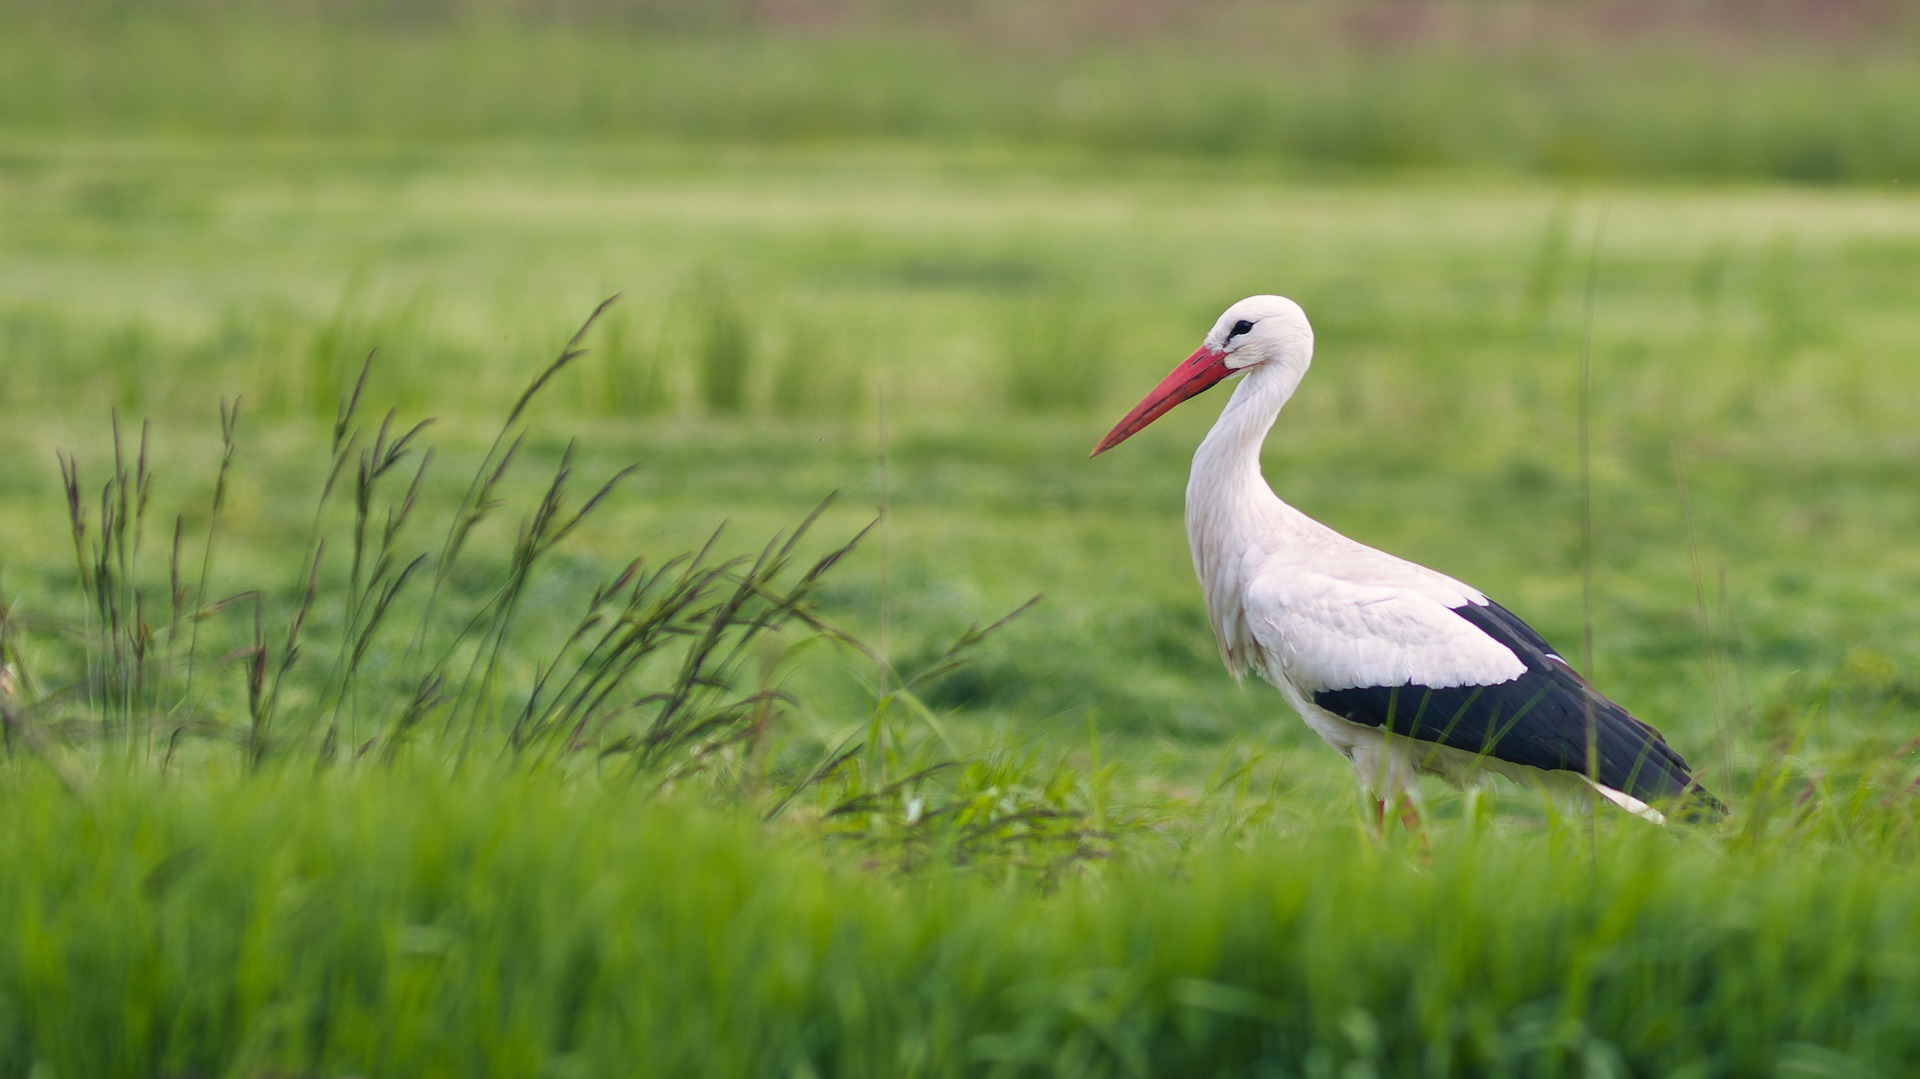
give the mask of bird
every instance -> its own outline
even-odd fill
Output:
[[[1596,795],[1662,825],[1673,810],[1688,819],[1719,819],[1727,807],[1700,785],[1689,765],[1658,731],[1600,693],[1533,628],[1478,590],[1452,577],[1355,541],[1280,500],[1261,472],[1260,447],[1312,364],[1315,336],[1301,305],[1281,296],[1258,295],[1234,303],[1219,317],[1201,344],[1095,444],[1091,457],[1111,450],[1186,400],[1237,375],[1239,383],[1193,457],[1184,512],[1192,557],[1223,662],[1237,681],[1252,671],[1271,683],[1313,731],[1352,762],[1381,828],[1391,801],[1410,830],[1420,827],[1419,774],[1435,775],[1460,788],[1492,772],[1588,807]]]

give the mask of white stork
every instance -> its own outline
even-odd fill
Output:
[[[1260,473],[1260,445],[1311,364],[1314,336],[1302,308],[1284,297],[1256,296],[1238,302],[1221,315],[1202,344],[1096,444],[1096,456],[1135,434],[1183,401],[1236,374],[1245,375],[1195,455],[1186,494],[1186,520],[1192,555],[1224,662],[1237,680],[1251,668],[1274,684],[1314,731],[1353,762],[1381,820],[1388,798],[1400,801],[1411,828],[1417,821],[1416,773],[1435,774],[1459,787],[1484,770],[1589,801],[1591,790],[1648,819],[1665,822],[1660,807],[1682,804],[1686,813],[1714,818],[1726,812],[1658,732],[1600,694],[1532,628],[1467,584],[1346,538],[1278,499]]]

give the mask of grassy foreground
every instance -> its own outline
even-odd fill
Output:
[[[798,831],[586,781],[485,774],[454,779],[416,764],[366,774],[205,776],[188,785],[129,775],[78,801],[39,776],[9,777],[0,919],[0,1068],[17,1075],[1345,1075],[1889,1074],[1920,1053],[1920,917],[1913,904],[1920,819],[1912,797],[1842,813],[1824,809],[1772,836],[1671,834],[1614,820],[1517,829],[1470,818],[1439,829],[1430,859],[1372,844],[1355,831],[1250,827],[1188,843],[1139,835],[1123,859],[1075,873],[1041,896],[1017,873],[929,871],[899,876]]]

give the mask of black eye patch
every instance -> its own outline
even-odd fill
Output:
[[[1243,335],[1251,331],[1253,326],[1253,322],[1244,319],[1236,322],[1231,329],[1226,340],[1230,341],[1236,337]]]

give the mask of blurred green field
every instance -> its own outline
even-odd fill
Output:
[[[515,140],[556,145],[686,142],[698,145],[814,147],[853,140],[1028,151],[1067,148],[1105,158],[1149,155],[1292,169],[1374,170],[1443,169],[1585,177],[1759,177],[1806,182],[1912,182],[1920,144],[1909,115],[1920,81],[1911,61],[1920,21],[1906,6],[1862,0],[1757,3],[1493,0],[1312,0],[1277,6],[1232,1],[1020,4],[973,0],[929,4],[891,0],[383,0],[163,0],[6,0],[9,34],[0,41],[0,127],[22,132],[187,138],[323,138],[413,150],[426,143]]]
[[[1154,20],[1079,42],[1070,13],[1035,29],[986,6],[931,23],[848,8],[809,30],[751,10],[433,7],[260,14],[240,4],[149,11],[100,1],[63,10],[20,4],[0,62],[0,658],[15,665],[5,736],[0,1068],[5,1074],[1882,1074],[1915,1055],[1920,953],[1912,863],[1920,830],[1920,550],[1917,212],[1901,18],[1822,36],[1778,13],[1737,29],[1703,16],[1584,52],[1581,23],[1535,22],[1527,5],[1460,6],[1406,43],[1374,41],[1370,9],[1311,8],[1332,46],[1297,65],[1198,79],[1226,6],[1176,35]],[[1317,366],[1269,441],[1265,471],[1283,497],[1355,537],[1471,581],[1576,654],[1605,691],[1663,729],[1736,811],[1721,829],[1665,834],[1618,815],[1566,821],[1528,792],[1433,790],[1433,852],[1364,831],[1350,773],[1262,684],[1235,687],[1220,667],[1188,562],[1179,508],[1188,456],[1225,396],[1209,394],[1097,462],[1091,443],[1243,294],[1296,297],[1317,327]],[[638,661],[588,737],[517,729],[582,649],[562,642],[624,564],[695,550],[751,555],[838,493],[744,616],[780,622],[689,682],[677,644]],[[439,548],[514,401],[604,298],[620,294],[515,426],[525,437],[458,561]],[[637,469],[546,555],[522,557],[551,477],[566,462],[568,511],[628,464]],[[372,484],[356,544],[355,463],[391,407],[394,434],[433,418],[395,471]],[[804,591],[805,611],[861,643],[833,643],[765,598],[878,518],[853,552]],[[321,508],[340,402],[375,348],[342,478]],[[1578,424],[1583,348],[1591,357],[1591,562],[1584,553]],[[115,533],[114,416],[128,476],[146,422],[146,467]],[[386,580],[423,552],[386,625],[357,587]],[[1524,63],[1556,76],[1531,121],[1509,110]],[[76,550],[57,452],[72,455],[86,530]],[[1221,102],[1263,102],[1266,140],[1217,116]],[[1083,111],[1030,109],[1065,77],[1089,95]],[[691,716],[659,742],[661,698],[689,685]],[[242,402],[232,467],[222,474],[220,401]],[[1538,31],[1477,52],[1463,34],[1495,24]],[[692,604],[664,641],[700,640],[707,606]],[[372,559],[385,512],[403,516],[384,569]],[[1303,143],[1307,92],[1337,140]],[[1037,605],[981,640],[967,636],[1038,595]]]

